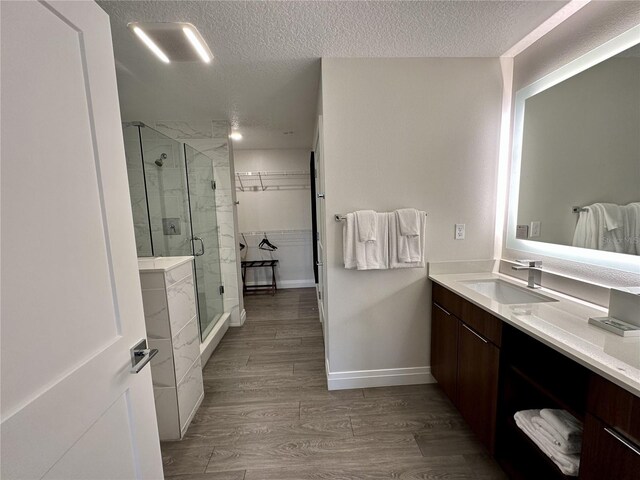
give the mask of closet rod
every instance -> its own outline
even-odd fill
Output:
[[[346,215],[340,214],[336,214],[335,213],[334,218],[336,222],[340,222],[346,220]],[[428,216],[428,213],[424,213],[425,216]]]

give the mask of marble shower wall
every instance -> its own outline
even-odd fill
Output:
[[[224,301],[224,311],[231,313],[230,326],[241,326],[242,301],[239,285],[239,266],[237,262],[237,241],[234,215],[235,207],[235,183],[233,179],[233,153],[228,137],[231,129],[227,121],[207,121],[195,122],[173,121],[157,121],[148,123],[163,134],[189,145],[211,158],[217,187],[215,191],[217,221],[218,225],[218,238],[220,249],[220,265],[223,283],[225,288]]]

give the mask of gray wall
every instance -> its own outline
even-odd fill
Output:
[[[342,268],[342,225],[333,221],[333,214],[365,209],[388,211],[403,207],[414,207],[428,212],[426,244],[427,261],[486,259],[493,256],[497,160],[501,111],[502,76],[498,59],[322,59],[322,105],[324,128],[325,189],[326,196],[329,356],[330,372],[428,367],[430,357],[430,290],[425,269],[412,269],[377,271],[353,271]],[[466,240],[454,241],[454,223],[466,223]]]

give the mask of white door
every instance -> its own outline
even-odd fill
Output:
[[[2,91],[1,118],[1,428],[1,479],[161,479],[163,475],[150,371],[148,366],[138,374],[131,373],[130,347],[146,336],[137,264],[108,16],[94,2],[0,2]]]

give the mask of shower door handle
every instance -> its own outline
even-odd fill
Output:
[[[200,242],[201,246],[201,251],[199,252],[195,252],[195,246],[194,249],[194,256],[201,256],[205,253],[205,249],[203,240],[199,237],[195,236],[192,239],[192,241],[194,241],[198,240]]]

